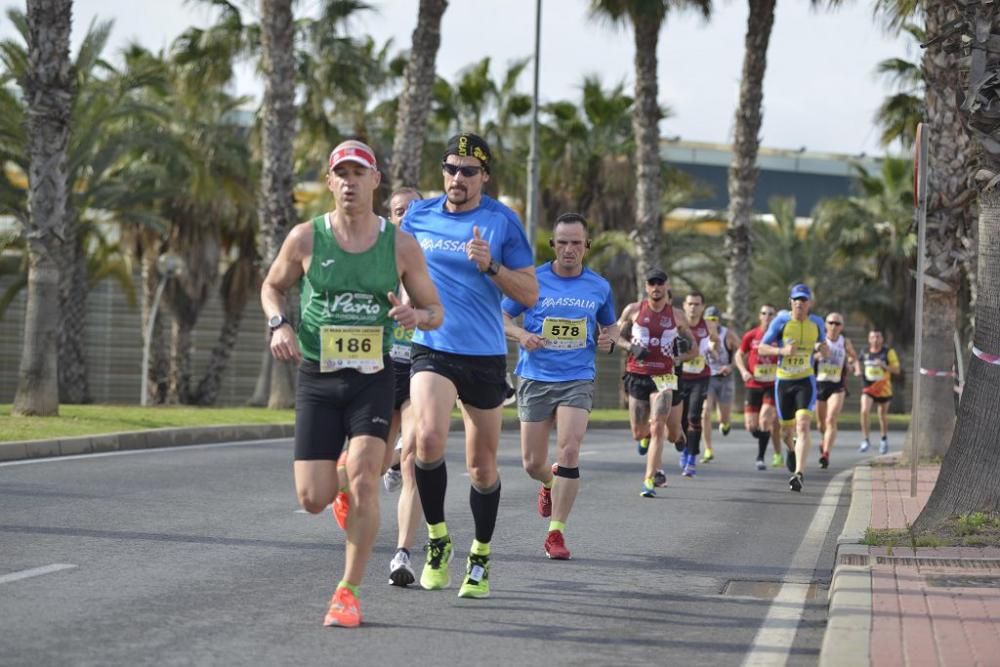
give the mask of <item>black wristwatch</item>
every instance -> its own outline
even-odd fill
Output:
[[[499,271],[501,266],[499,262],[495,260],[491,260],[488,266],[483,273],[489,276],[493,276],[497,275]]]
[[[271,317],[268,321],[268,327],[272,333],[285,324],[290,324],[289,320],[283,315],[279,314]]]

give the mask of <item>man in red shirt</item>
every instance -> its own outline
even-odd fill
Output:
[[[768,443],[773,438],[774,453],[772,459],[772,467],[781,467],[783,461],[781,453],[780,424],[776,418],[776,412],[774,400],[774,383],[778,359],[774,356],[762,356],[758,354],[758,347],[763,336],[776,314],[776,307],[766,303],[761,306],[759,313],[759,325],[747,331],[742,338],[740,346],[734,356],[734,361],[740,372],[745,385],[745,427],[758,441],[756,468],[763,471],[766,467],[764,460]]]

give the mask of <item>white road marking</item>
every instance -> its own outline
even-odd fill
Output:
[[[0,584],[3,584],[34,577],[41,576],[65,570],[77,568],[78,566],[74,564],[64,564],[58,563],[42,567],[25,570],[4,575],[0,575]]]
[[[265,444],[286,441],[286,437],[278,439],[253,440],[195,445],[142,449],[108,452],[40,458],[18,460],[0,463],[0,467],[46,463],[56,463],[70,461],[102,458],[109,457],[179,451],[184,451]]]
[[[768,612],[742,664],[746,667],[762,667],[783,666],[787,664],[791,647],[794,641],[809,588],[809,581],[792,582],[786,581],[772,602]],[[789,568],[789,572],[802,571],[810,572],[815,570],[825,540],[834,517],[845,481],[851,473],[851,468],[838,474],[829,484],[806,533],[793,557]]]

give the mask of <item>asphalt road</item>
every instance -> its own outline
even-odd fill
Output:
[[[548,561],[541,550],[548,523],[535,510],[536,484],[521,471],[517,433],[505,431],[499,452],[503,490],[491,576],[493,595],[489,600],[458,600],[457,587],[435,592],[387,586],[387,573],[395,542],[395,496],[382,492],[382,527],[361,595],[365,624],[357,630],[320,627],[325,608],[343,565],[343,536],[328,513],[313,517],[296,511],[288,440],[157,450],[0,465],[0,663],[7,665],[161,665],[335,663],[339,665],[450,664],[637,664],[718,665],[763,664],[816,665],[822,637],[835,544],[849,504],[849,478],[840,474],[858,462],[857,433],[844,433],[830,470],[819,471],[814,452],[802,495],[788,491],[786,469],[753,470],[755,446],[740,429],[725,439],[716,435],[716,462],[700,466],[697,479],[681,478],[673,455],[667,455],[669,486],[652,500],[639,497],[642,461],[625,431],[591,431],[583,445],[581,491],[566,531],[573,561]],[[456,547],[452,582],[457,582],[473,532],[459,435],[449,443],[447,519]],[[813,541],[803,540],[815,515],[828,515],[813,532]],[[802,606],[787,601],[787,592],[801,592]],[[823,501],[833,479],[840,492]]]

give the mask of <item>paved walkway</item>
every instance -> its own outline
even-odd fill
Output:
[[[857,467],[855,474],[851,511],[840,542],[830,599],[830,617],[820,661],[821,665],[870,665],[877,667],[896,665],[1000,665],[1000,548],[954,548],[870,547],[858,544],[865,528],[900,529],[912,523],[924,506],[937,479],[940,466],[921,467],[918,472],[917,497],[910,498],[910,468],[882,465]],[[894,463],[893,457],[878,462]]]

